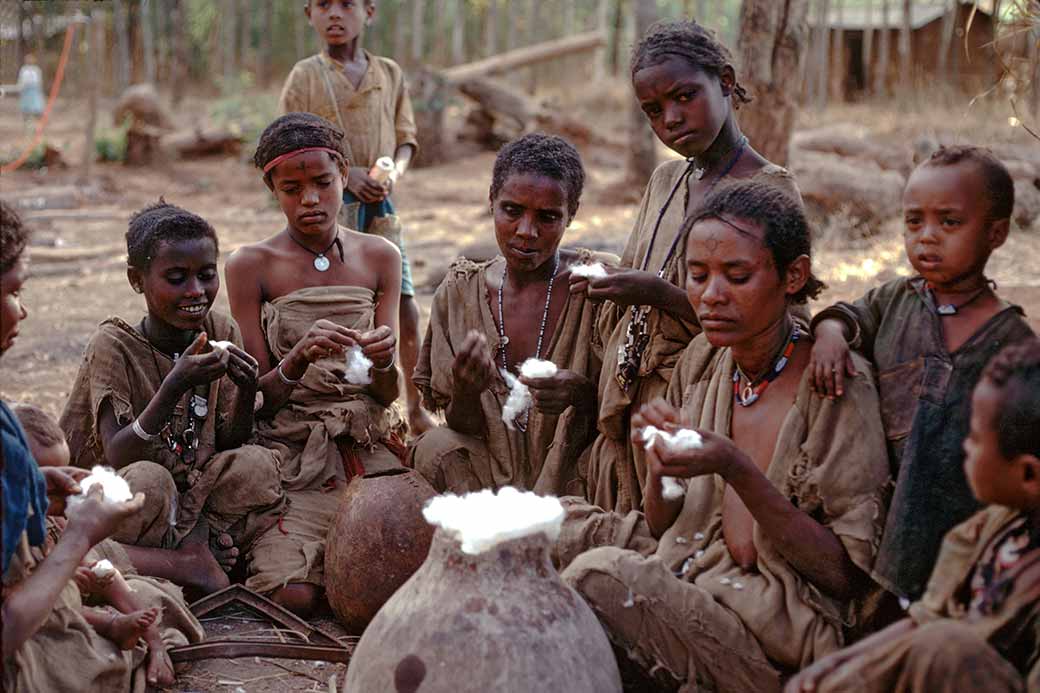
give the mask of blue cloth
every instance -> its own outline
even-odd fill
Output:
[[[45,538],[45,521],[48,504],[46,482],[31,453],[24,431],[13,413],[4,402],[0,402],[0,432],[2,436],[3,462],[2,466],[3,534],[3,573],[6,573],[11,558],[17,547],[23,532],[27,532],[30,544],[34,546],[42,545]],[[34,515],[29,516],[30,507]]]
[[[376,203],[365,203],[344,187],[343,202],[345,207],[354,206],[357,215],[356,222],[351,218],[351,223],[356,223],[356,230],[369,234],[371,225],[374,219],[395,215],[395,209],[389,196]],[[403,234],[393,239],[402,256],[402,274],[401,293],[402,297],[411,297],[415,294],[410,265],[405,248]]]

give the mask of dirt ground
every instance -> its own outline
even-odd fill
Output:
[[[0,363],[0,390],[5,401],[34,401],[56,416],[64,404],[88,339],[98,323],[112,314],[135,322],[144,314],[143,299],[130,291],[125,278],[125,229],[129,214],[161,196],[206,217],[218,230],[223,258],[238,247],[277,232],[285,221],[247,157],[177,161],[151,168],[128,168],[115,164],[96,164],[92,180],[78,184],[85,110],[81,102],[59,99],[46,138],[59,147],[73,168],[42,172],[21,170],[0,178],[0,195],[21,205],[25,220],[37,231],[32,250],[32,276],[22,295],[31,317],[23,323],[16,343]],[[494,244],[486,198],[494,154],[484,153],[441,166],[411,171],[394,194],[405,225],[408,250],[425,319],[432,294],[451,259],[459,254],[485,255]],[[902,249],[898,220],[891,220],[880,234],[868,240],[846,240],[840,218],[821,223],[815,258],[816,271],[830,286],[821,301],[856,298],[873,285],[910,271]],[[297,661],[280,663],[306,673],[294,675],[273,664],[249,660],[193,666],[172,690],[186,691],[251,691],[326,690],[333,673],[341,683],[343,668]],[[622,152],[583,152],[589,173],[584,203],[564,243],[620,253],[633,221],[636,205],[605,205],[602,192],[619,180],[624,165]],[[998,283],[1001,295],[1024,307],[1034,328],[1040,328],[1040,234],[1017,231],[992,259],[988,274]],[[926,113],[915,120],[896,108],[859,106],[803,117],[802,127],[841,123],[910,145],[918,130],[913,123],[924,123],[934,131],[936,120]],[[956,136],[990,136],[1038,147],[1021,133],[996,128],[990,115],[967,115],[948,126]],[[0,101],[0,155],[10,159],[28,140],[11,98]],[[207,112],[205,99],[189,100],[177,115],[184,124]],[[623,134],[622,108],[616,98],[608,126]],[[610,94],[584,106],[601,114]],[[217,634],[232,621],[223,620],[210,627]],[[221,294],[217,306],[226,310],[226,298]]]

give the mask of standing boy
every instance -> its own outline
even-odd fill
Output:
[[[419,349],[419,311],[415,301],[409,262],[405,254],[401,224],[389,196],[395,183],[405,172],[417,149],[416,128],[402,69],[392,59],[373,55],[362,48],[363,29],[372,23],[375,12],[375,0],[308,0],[304,11],[325,45],[325,50],[296,64],[285,82],[280,101],[282,113],[298,111],[316,114],[338,125],[345,132],[344,142],[349,168],[344,191],[341,222],[350,228],[387,237],[399,247],[402,257],[402,279],[399,315],[401,359],[406,381],[406,394],[410,431],[416,436],[435,425],[432,418],[421,406],[421,399],[412,380]],[[384,185],[368,175],[379,157],[393,157],[395,167]]]

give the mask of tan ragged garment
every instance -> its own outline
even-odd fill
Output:
[[[337,439],[351,439],[365,469],[369,473],[401,465],[399,459],[381,443],[396,422],[393,412],[373,399],[363,387],[344,382],[345,360],[340,355],[312,363],[288,400],[272,419],[258,421],[258,433],[265,444],[280,453],[283,483],[289,496],[289,507],[279,523],[258,539],[250,554],[248,588],[267,593],[294,581],[322,585],[325,539],[346,487],[344,461]],[[262,305],[262,328],[274,363],[283,358],[319,318],[356,330],[365,331],[374,328],[375,292],[363,287],[306,287]]]
[[[989,616],[972,618],[967,611],[963,589],[987,546],[1020,512],[1001,506],[989,506],[947,533],[925,595],[910,607],[910,617],[919,625],[915,629],[884,643],[847,663],[824,678],[817,690],[821,693],[836,693],[853,689],[867,693],[965,693],[984,690],[996,693],[1040,690],[1040,593],[1034,569],[1032,579],[1018,581],[1004,604]],[[1014,651],[1024,658],[1020,670],[1002,655],[1001,651]]]
[[[278,461],[274,452],[252,444],[216,453],[218,432],[231,425],[237,391],[230,379],[223,377],[211,383],[206,393],[208,413],[199,430],[198,478],[193,485],[188,482],[189,466],[159,438],[150,443],[146,459],[123,467],[118,473],[130,481],[132,491],[146,493],[146,507],[129,522],[123,524],[116,536],[120,542],[173,549],[193,529],[200,518],[206,518],[214,530],[229,531],[237,545],[245,549],[254,538],[276,520],[286,501],[278,478]],[[105,320],[91,339],[60,422],[68,440],[73,465],[85,468],[107,464],[101,440],[100,412],[104,404],[111,406],[120,426],[127,426],[144,411],[175,364],[168,357],[155,349],[139,331],[117,317]],[[226,314],[211,310],[202,325],[209,339],[242,343],[236,323]],[[182,431],[188,426],[190,392],[185,394],[175,408],[170,423],[172,430]]]
[[[642,358],[637,378],[626,393],[616,379],[618,367],[618,348],[624,344],[631,315],[630,308],[607,303],[601,312],[599,327],[604,345],[604,360],[599,383],[600,412],[598,425],[600,433],[592,448],[589,472],[589,499],[598,506],[622,512],[642,508],[642,488],[646,478],[646,464],[644,451],[630,443],[628,429],[629,417],[644,404],[665,394],[673,370],[683,350],[700,331],[698,324],[685,322],[664,311],[650,309],[647,321],[647,329],[650,339]],[[655,171],[647,187],[621,261],[621,267],[640,269],[650,243],[656,220],[671,191],[681,177],[687,165],[685,160],[673,160],[660,165]],[[664,266],[663,280],[684,289],[686,280],[685,244],[680,241],[674,255],[666,262],[668,253],[688,212],[686,205],[687,190],[682,186],[665,213],[652,248],[647,271],[655,274]],[[752,178],[776,185],[801,199],[794,181],[786,169],[770,164]]]
[[[594,415],[583,415],[572,407],[559,416],[548,416],[531,410],[526,432],[509,429],[502,420],[502,408],[510,392],[502,377],[496,377],[480,398],[487,434],[482,441],[444,428],[434,429],[418,439],[410,454],[414,466],[440,491],[464,492],[510,485],[544,494],[561,495],[585,495],[584,456],[595,432]],[[452,368],[456,352],[472,329],[485,335],[492,355],[498,354],[500,338],[489,300],[486,275],[490,268],[500,269],[504,260],[500,257],[481,264],[461,258],[453,263],[433,300],[430,323],[413,380],[422,393],[426,408],[443,411],[450,403],[453,391]],[[598,306],[581,295],[570,294],[542,357],[595,382],[599,376],[601,348],[596,327]],[[616,264],[616,257],[577,248],[576,264],[597,261]],[[566,286],[556,285],[553,290],[566,291]]]
[[[85,691],[101,693],[124,691],[143,693],[146,689],[145,675],[146,651],[142,644],[130,651],[122,651],[113,642],[101,636],[87,623],[82,614],[83,602],[76,584],[70,580],[62,590],[49,615],[33,636],[3,663],[3,689],[9,691]],[[135,590],[144,608],[164,606],[160,628],[162,639],[168,647],[200,642],[204,635],[201,625],[188,610],[178,588],[164,581],[129,576],[128,581]],[[24,534],[4,578],[4,598],[40,564],[40,552],[30,548]]]
[[[650,665],[658,663],[692,686],[694,676],[708,678],[737,666],[771,680],[755,650],[781,670],[793,671],[843,645],[843,626],[853,624],[855,606],[826,596],[795,571],[757,524],[753,535],[758,554],[757,571],[745,572],[734,562],[722,537],[721,506],[725,484],[715,475],[689,480],[684,505],[676,521],[654,546],[641,513],[605,513],[571,502],[555,554],[559,563],[573,562],[563,575],[579,586],[591,575],[604,575],[631,588],[638,610],[629,612],[621,602],[583,591],[605,622],[614,623],[612,636]],[[850,381],[843,399],[823,400],[810,392],[808,370],[803,376],[797,396],[781,428],[766,476],[783,494],[837,535],[852,561],[865,572],[870,569],[884,521],[883,491],[889,476],[876,390],[866,362],[856,357],[859,374]],[[702,336],[692,342],[676,366],[668,394],[669,401],[682,409],[684,424],[729,436],[732,411],[731,377],[735,366],[729,348],[715,349]],[[705,639],[718,636],[721,642],[744,641],[750,645],[726,660],[725,648],[711,656],[722,661],[707,668],[698,658]],[[674,638],[668,643],[645,642],[640,633],[652,623],[673,623],[661,637]],[[675,621],[675,613],[688,614],[697,624],[688,628]],[[723,629],[713,636],[712,619],[718,617]],[[612,547],[580,555],[583,550],[611,543]],[[717,679],[720,689],[734,690],[725,679]]]
[[[346,435],[362,448],[372,447],[388,434],[394,421],[390,410],[371,397],[364,386],[353,385],[344,381],[345,361],[342,356],[333,356],[316,361],[309,366],[300,384],[295,386],[289,399],[272,418],[257,420],[257,431],[262,441],[280,454],[283,485],[288,490],[315,489],[342,474],[342,456],[334,440]],[[374,329],[375,292],[365,287],[339,286],[335,287],[306,287],[263,304],[261,321],[272,363],[277,363],[302,339],[317,320],[324,319],[354,330],[365,331]]]
[[[282,113],[305,112],[320,116],[342,128],[345,133],[344,142],[349,165],[370,168],[381,155],[393,157],[398,147],[407,143],[418,148],[417,130],[403,72],[393,60],[366,52],[369,65],[359,86],[355,89],[343,72],[343,65],[323,52],[298,62],[291,71],[283,87],[279,106]]]

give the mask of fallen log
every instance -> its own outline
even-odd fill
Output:
[[[476,78],[499,74],[520,68],[574,54],[588,52],[603,46],[607,42],[603,32],[593,31],[537,44],[509,51],[477,61],[460,65],[444,70],[442,73],[447,80],[457,83]]]
[[[858,221],[856,235],[864,229],[875,229],[883,222],[900,215],[904,177],[896,171],[884,170],[871,161],[800,149],[792,149],[790,167],[810,215],[820,221],[840,212]]]
[[[242,149],[242,140],[241,136],[223,128],[210,128],[176,132],[160,139],[163,150],[170,152],[179,158],[186,159],[217,155],[237,155]]]

